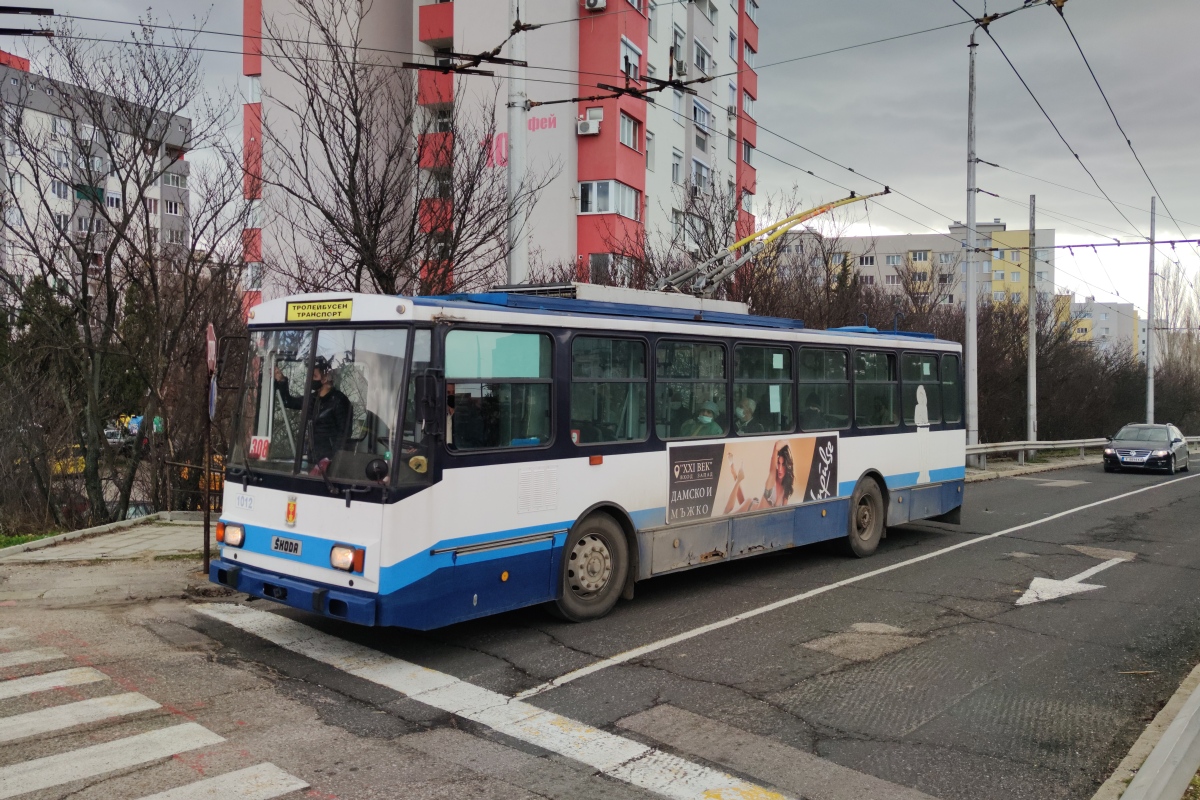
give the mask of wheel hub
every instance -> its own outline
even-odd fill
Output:
[[[583,597],[592,595],[604,589],[611,577],[613,569],[611,553],[607,545],[601,538],[594,535],[589,535],[581,538],[574,546],[569,557],[568,576],[570,588],[577,595]]]
[[[870,533],[873,522],[873,509],[869,499],[865,498],[859,501],[856,517],[857,531],[860,536],[864,536]]]

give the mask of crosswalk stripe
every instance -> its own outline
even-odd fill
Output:
[[[5,668],[43,661],[65,658],[65,653],[55,648],[37,648],[26,650],[0,653],[0,668]]]
[[[0,768],[0,800],[168,757],[183,752],[223,742],[222,737],[195,723],[186,723],[178,725]]]
[[[42,709],[36,711],[0,718],[0,743],[98,721],[110,718],[160,708],[159,704],[139,693],[125,693],[90,699]]]
[[[724,773],[686,760],[469,683],[446,674],[398,659],[361,645],[342,640],[279,615],[230,604],[212,604],[194,609],[201,614],[241,629],[291,651],[394,690],[420,702],[486,726],[501,733],[584,764],[611,777],[675,800],[781,800],[784,796]]]
[[[91,667],[81,667],[4,681],[0,681],[0,700],[7,699],[33,693],[107,680],[109,676]]]
[[[287,773],[273,764],[266,763],[200,781],[142,798],[140,800],[268,800],[309,787],[306,782]]]

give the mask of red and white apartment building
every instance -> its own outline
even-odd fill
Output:
[[[531,263],[575,262],[578,279],[586,280],[611,266],[613,242],[636,240],[642,227],[651,241],[683,223],[683,183],[734,188],[743,196],[737,227],[741,234],[754,229],[755,168],[758,26],[755,0],[529,0],[520,7],[523,21],[544,26],[526,33],[526,89],[531,101],[554,101],[606,93],[595,84],[625,85],[627,63],[632,87],[648,88],[641,76],[667,79],[672,73],[686,82],[709,76],[711,81],[690,84],[696,95],[669,89],[653,94],[654,103],[632,96],[534,107],[527,116],[527,164],[534,172],[553,171],[558,175],[541,195],[528,223]],[[390,52],[395,61],[434,61],[441,52],[476,53],[491,50],[509,35],[508,3],[503,0],[393,0],[375,5],[361,24],[367,46]],[[246,195],[256,212],[243,240],[251,288],[259,292],[264,229],[270,237],[271,202],[253,176],[261,173],[263,100],[268,103],[278,81],[260,51],[264,15],[287,14],[292,0],[244,0],[244,71],[248,79],[244,124]],[[434,113],[447,103],[471,103],[498,96],[494,168],[507,169],[507,88],[503,80],[421,71],[417,101]],[[505,76],[510,68],[496,65],[496,76]]]

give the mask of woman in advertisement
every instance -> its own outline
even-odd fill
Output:
[[[771,465],[762,497],[746,499],[742,490],[741,484],[744,479],[744,470],[737,468],[730,458],[730,470],[735,482],[725,508],[724,514],[741,513],[765,508],[780,507],[787,505],[794,491],[795,474],[793,458],[787,440],[777,440],[774,445],[771,457]]]

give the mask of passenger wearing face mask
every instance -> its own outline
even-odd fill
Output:
[[[341,448],[348,437],[352,415],[352,406],[346,395],[333,386],[332,366],[326,357],[318,356],[315,360],[310,388],[309,429],[310,433],[308,455],[315,468],[323,472],[334,455]],[[289,384],[281,369],[277,365],[274,372],[275,386],[285,407],[293,409],[302,409],[304,396],[292,396]]]
[[[715,437],[723,435],[723,431],[721,427],[715,420],[718,410],[716,404],[710,401],[706,401],[701,404],[696,416],[685,423],[682,427],[681,435],[688,438]]]
[[[751,397],[744,397],[734,409],[736,430],[739,435],[751,435],[764,432],[764,426],[753,418],[756,411],[756,403]]]

